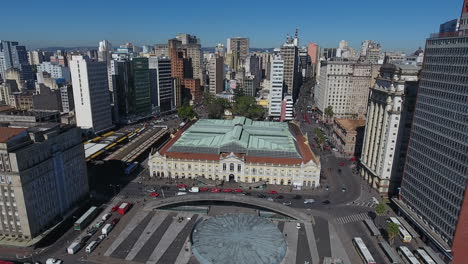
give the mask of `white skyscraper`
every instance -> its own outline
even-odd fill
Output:
[[[280,56],[275,56],[271,62],[270,79],[270,83],[269,106],[269,117],[279,118],[281,115],[282,98],[283,94],[284,72],[284,62]]]
[[[73,56],[70,65],[72,80],[77,125],[84,129],[90,129],[96,133],[110,129],[113,126],[108,85],[107,64],[106,62],[100,62],[92,61],[88,58],[80,55],[78,56]]]

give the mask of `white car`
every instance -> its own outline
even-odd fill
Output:
[[[315,200],[313,199],[305,199],[304,202],[304,204],[311,204],[315,202]]]
[[[296,227],[297,229],[301,229],[301,227],[300,223],[296,223]]]
[[[63,261],[59,259],[50,258],[46,260],[46,264],[62,264],[63,262]]]
[[[177,192],[176,195],[178,196],[185,195],[188,193],[186,192]]]
[[[335,152],[338,152],[338,149],[337,148],[333,148],[331,149]]]

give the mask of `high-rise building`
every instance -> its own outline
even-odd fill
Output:
[[[109,62],[111,60],[112,46],[110,42],[106,40],[104,40],[99,42],[98,55],[98,60],[101,61]]]
[[[380,72],[375,85],[371,89],[367,114],[367,120],[363,147],[361,157],[361,175],[371,186],[379,192],[381,196],[386,197],[396,194],[401,182],[408,143],[411,130],[411,126],[414,110],[418,84],[419,67],[415,65],[391,64],[385,64],[380,68]]]
[[[170,56],[168,48],[168,44],[155,44],[154,47],[154,55],[158,57],[165,57]]]
[[[378,63],[379,61],[381,49],[381,45],[372,40],[366,40],[362,42],[360,55],[361,59],[366,60],[371,63],[374,64]]]
[[[8,237],[20,238],[30,240],[57,224],[58,220],[65,215],[79,202],[85,199],[89,190],[84,150],[79,129],[75,127],[48,124],[45,128],[37,124],[32,128],[20,128],[0,127],[0,153],[2,157],[0,184],[3,204],[1,209],[4,213],[0,215],[0,235]]]
[[[298,65],[299,65],[298,58],[298,48],[296,44],[297,40],[292,38],[288,36],[286,43],[283,44],[280,49],[281,58],[283,59],[284,63],[284,87],[286,93],[293,96],[293,100],[295,101],[298,95],[299,89],[298,76],[299,78]]]
[[[308,53],[307,48],[308,47],[301,47],[299,50],[299,55],[298,53],[299,59],[299,73],[304,81],[311,76],[311,59]]]
[[[174,95],[174,84],[173,79],[171,75],[171,60],[167,57],[149,57],[149,65],[151,81],[151,98],[153,106],[159,107],[159,112],[163,113],[169,111],[174,110],[175,106]]]
[[[150,75],[148,63],[148,58],[131,58],[133,59],[119,60],[114,60],[112,61],[114,69],[117,69],[113,72],[114,94],[114,111],[117,111],[117,116],[115,117],[119,123],[129,123],[150,116],[152,112],[151,101]]]
[[[460,26],[457,31],[434,34],[427,39],[420,79],[411,136],[408,149],[401,189],[401,201],[394,199],[403,214],[407,216],[425,235],[436,246],[447,255],[453,255],[452,264],[468,263],[468,253],[466,243],[468,239],[468,125],[467,118],[468,108],[467,104],[468,98],[468,55],[468,0],[465,0],[463,5]]]
[[[66,83],[70,82],[71,77],[70,76],[70,71],[68,67],[66,67],[48,62],[44,62],[38,65],[37,66],[37,70],[38,74],[41,74],[42,72],[46,72],[50,74],[51,78],[60,79],[64,79]]]
[[[227,55],[229,58],[229,63],[228,65],[232,71],[236,71],[244,64],[245,60],[249,53],[249,38],[236,37],[234,38],[228,38],[227,41]]]
[[[290,121],[294,119],[294,115],[293,110],[294,106],[292,96],[290,95],[285,95],[282,101],[281,108],[281,116],[280,121],[284,122],[285,121]]]
[[[18,42],[14,41],[8,41],[0,40],[0,74],[4,80],[5,78],[4,76],[7,69],[15,68],[21,71],[21,79],[28,82],[28,88],[32,88],[34,78],[31,65],[30,66],[28,59],[28,55],[25,46],[20,46]]]
[[[218,43],[215,48],[215,55],[216,55],[220,56],[225,57],[225,53],[226,53],[225,49],[224,44],[220,43]]]
[[[193,36],[189,34],[183,33],[181,33],[176,36],[176,39],[180,41],[181,41],[182,45],[195,44],[201,44],[200,39],[195,36]]]
[[[281,115],[282,102],[284,90],[284,60],[279,56],[275,56],[271,62],[270,88],[269,99],[269,110],[268,112],[270,117],[280,119]]]
[[[345,118],[362,117],[366,114],[369,89],[373,84],[372,65],[366,62],[348,61],[323,61],[321,64],[320,75],[318,82],[314,90],[314,96],[318,109],[322,112],[323,116],[327,107],[331,106],[334,113],[334,117],[341,118]]]
[[[211,94],[216,94],[221,93],[224,89],[224,57],[218,56],[214,56],[216,57],[211,58],[209,62],[209,90]]]
[[[42,63],[44,59],[43,56],[42,51],[38,50],[34,50],[32,51],[28,51],[28,61],[30,65],[37,65]]]
[[[96,133],[108,130],[113,127],[108,83],[107,66],[106,62],[101,62],[93,61],[86,57],[79,55],[73,55],[70,65],[73,89],[74,101],[76,116],[76,122],[78,126],[84,129],[88,129]]]
[[[271,55],[272,57],[271,53],[265,52],[261,52],[263,53],[259,53],[255,54],[259,57],[259,61],[261,73],[261,79],[269,79],[270,77],[270,73]]]

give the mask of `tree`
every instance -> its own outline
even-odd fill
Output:
[[[189,120],[195,117],[197,117],[197,113],[194,110],[192,106],[188,105],[182,105],[178,110],[178,114],[179,118],[183,119],[184,120]]]
[[[206,106],[210,105],[215,99],[215,97],[212,93],[208,92],[205,92],[203,96],[203,104]]]
[[[334,115],[333,107],[332,106],[328,106],[325,110],[324,112],[325,116],[329,117],[327,118],[332,118]]]
[[[232,108],[233,113],[237,115],[244,116],[248,118],[255,119],[259,119],[263,118],[265,112],[263,107],[257,104],[256,100],[254,97],[248,96],[236,96],[235,98],[235,102]]]
[[[207,106],[208,118],[213,119],[221,119],[224,115],[224,110],[225,110],[222,104],[216,103],[212,103],[208,105]]]
[[[375,209],[376,213],[380,216],[384,214],[386,211],[386,207],[384,203],[379,203],[376,207]]]
[[[388,236],[390,244],[393,244],[395,237],[398,236],[399,232],[399,225],[392,222],[388,224],[387,231]]]
[[[314,131],[316,138],[317,141],[320,146],[322,146],[322,145],[325,141],[325,136],[323,132],[320,128],[315,128]]]

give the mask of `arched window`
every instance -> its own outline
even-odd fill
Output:
[[[232,163],[230,163],[230,171],[234,171],[234,164]]]

